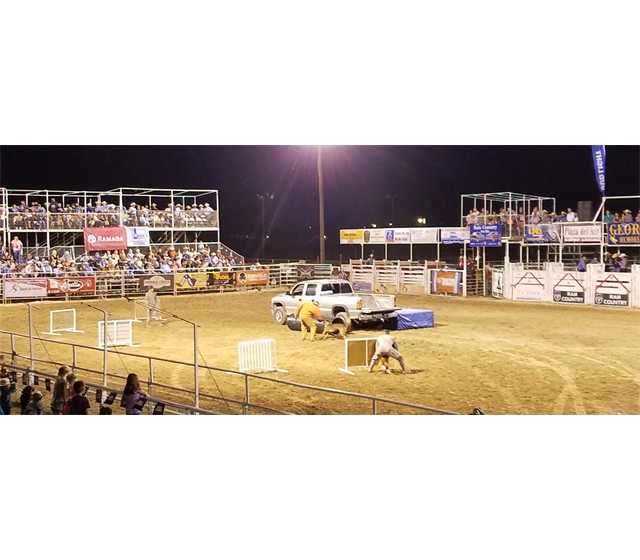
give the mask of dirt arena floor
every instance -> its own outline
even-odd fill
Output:
[[[338,371],[344,364],[344,341],[332,338],[312,343],[301,341],[301,334],[272,322],[269,302],[275,291],[268,291],[161,297],[162,308],[199,324],[200,365],[235,370],[239,369],[237,345],[242,341],[271,338],[276,340],[278,367],[289,372],[260,374],[305,384],[366,394],[467,414],[479,406],[487,414],[638,414],[640,410],[640,311],[545,304],[526,304],[488,298],[458,298],[438,296],[397,296],[398,306],[434,310],[436,324],[435,328],[399,331],[395,334],[411,374],[402,374],[394,361],[391,375],[358,368],[354,377]],[[122,347],[109,352],[109,371],[122,376],[133,370],[147,380],[149,359],[122,355],[126,353],[193,361],[193,330],[189,324],[170,318],[162,324],[133,323],[134,348]],[[251,402],[299,414],[371,414],[371,402],[258,380],[250,382]],[[36,333],[48,330],[50,309],[76,308],[78,328],[85,333],[66,333],[53,339],[97,346],[97,321],[102,319],[101,313],[77,302],[37,302],[32,311]],[[245,386],[243,377],[201,368],[199,378],[201,392],[242,401]],[[154,363],[154,382],[193,389],[193,367]],[[0,329],[28,333],[27,305],[22,304],[0,305]],[[125,300],[92,300],[91,304],[110,312],[109,319],[132,319],[135,305]],[[71,363],[71,348],[35,341],[35,354],[62,362]],[[102,350],[77,350],[79,364],[101,370]],[[415,414],[413,410],[380,403],[379,414]],[[380,330],[355,330],[350,337],[376,337]],[[19,353],[28,353],[28,339],[17,342]],[[237,414],[239,409],[218,404],[218,411]],[[8,337],[0,335],[0,352],[9,349]]]

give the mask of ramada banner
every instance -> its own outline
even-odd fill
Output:
[[[106,228],[84,228],[84,246],[86,251],[118,250],[127,249],[127,237],[125,228],[118,227]]]

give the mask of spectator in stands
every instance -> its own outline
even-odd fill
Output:
[[[112,415],[112,408],[107,405],[101,405],[99,411],[99,415]]]
[[[44,408],[41,402],[43,396],[42,392],[34,391],[30,401],[25,408],[22,414],[29,415],[44,415]]]
[[[374,254],[372,253],[370,253],[368,257],[365,261],[364,264],[370,266],[372,266],[374,263]]]
[[[53,387],[51,403],[50,405],[52,414],[57,415],[61,415],[65,403],[69,397],[67,387],[66,377],[70,372],[70,367],[64,365],[59,368],[55,382]]]
[[[621,272],[628,272],[628,265],[629,265],[627,256],[624,252],[619,255],[619,262],[618,260],[619,270]]]
[[[5,415],[10,415],[11,411],[11,392],[10,387],[11,383],[8,377],[2,377],[0,380],[0,407]]]
[[[400,353],[396,339],[390,334],[389,330],[384,330],[384,334],[377,338],[376,343],[375,352],[371,360],[369,367],[369,372],[372,373],[374,368],[382,357],[389,358],[393,358],[398,361],[402,369],[403,373],[408,373],[404,358]],[[387,373],[390,370],[386,370]]]
[[[21,414],[25,414],[25,410],[30,401],[35,390],[35,387],[31,386],[32,385],[28,385],[23,388],[19,401],[20,403]]]
[[[575,221],[575,218],[576,216],[572,208],[568,208],[567,211],[566,216],[566,220],[567,222],[571,222]]]
[[[139,379],[136,373],[130,373],[128,375],[123,393],[123,400],[125,404],[125,411],[126,415],[141,415],[142,413],[141,409],[136,406],[140,398],[146,398],[147,396],[146,392],[140,387]]]
[[[623,212],[622,218],[622,222],[625,223],[629,223],[633,222],[633,216],[630,209],[625,209]]]
[[[612,214],[610,210],[606,210],[605,213],[603,220],[605,224],[613,223],[614,219],[614,215]]]
[[[21,264],[21,258],[23,247],[23,243],[16,234],[11,242],[11,247],[12,251],[13,259],[16,264]]]
[[[640,209],[639,209],[636,216],[634,220],[636,222],[640,222]]]
[[[577,271],[580,272],[586,272],[587,259],[586,255],[582,254],[578,262],[577,267]]]
[[[620,272],[620,264],[619,259],[620,255],[616,252],[611,256],[612,260],[612,264],[611,269],[612,272]]]
[[[73,396],[71,397],[70,410],[70,415],[87,415],[90,407],[90,403],[86,396],[83,395],[85,388],[85,383],[81,380],[73,382]]]
[[[323,317],[318,306],[318,302],[314,300],[307,302],[303,302],[299,305],[294,313],[295,317],[300,319],[302,335],[302,341],[306,340],[308,329],[310,333],[310,341],[314,342],[317,330],[317,326],[314,320],[322,321]]]

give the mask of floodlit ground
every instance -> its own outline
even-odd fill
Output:
[[[199,324],[200,365],[238,370],[238,342],[268,338],[276,339],[278,367],[289,371],[262,375],[323,387],[333,388],[414,403],[466,414],[478,405],[488,414],[638,414],[640,410],[640,368],[637,361],[640,344],[640,309],[629,310],[546,304],[525,304],[487,298],[464,299],[438,296],[397,296],[398,306],[434,310],[436,328],[395,332],[411,373],[403,375],[394,361],[391,375],[357,368],[355,377],[339,372],[344,363],[344,342],[333,338],[313,343],[300,341],[300,333],[273,323],[269,309],[273,291],[161,297],[163,309]],[[121,375],[134,370],[144,382],[148,376],[149,360],[122,354],[127,353],[189,361],[193,358],[193,327],[171,317],[163,324],[133,323],[135,348],[121,347],[109,353],[109,371]],[[291,412],[313,414],[370,414],[370,402],[258,380],[250,383],[251,402]],[[33,312],[36,333],[48,330],[50,309],[76,308],[78,328],[86,332],[48,338],[92,346],[97,346],[97,321],[102,319],[101,313],[77,302],[35,302]],[[217,371],[200,370],[200,390],[213,395],[242,400],[245,391],[244,378]],[[193,367],[153,362],[153,382],[193,389]],[[27,306],[22,304],[0,306],[0,329],[28,333]],[[134,317],[134,304],[124,300],[95,300],[90,303],[111,313],[109,319],[129,319]],[[71,363],[71,348],[35,341],[34,349],[38,356]],[[101,351],[77,350],[79,365],[100,370],[103,364]],[[380,403],[379,413],[411,413],[407,410]],[[374,337],[380,333],[372,330],[352,332],[351,337]],[[28,340],[18,341],[18,352],[28,353]],[[0,335],[0,351],[9,349],[8,337]],[[233,406],[217,405],[220,412],[239,413]]]

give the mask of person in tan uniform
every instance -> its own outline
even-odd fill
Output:
[[[323,317],[318,306],[318,302],[314,300],[307,302],[303,302],[299,305],[294,314],[296,318],[299,318],[301,323],[302,340],[306,340],[307,332],[308,328],[310,332],[310,340],[314,341],[316,336],[317,326],[314,320],[322,321]]]

